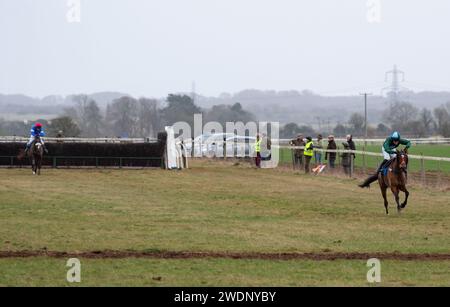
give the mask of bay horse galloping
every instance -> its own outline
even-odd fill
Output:
[[[407,172],[408,160],[407,149],[404,150],[400,151],[397,150],[397,154],[395,158],[378,174],[378,180],[379,184],[384,200],[384,205],[386,210],[386,214],[389,214],[388,208],[387,191],[389,187],[394,195],[397,206],[398,213],[407,206],[409,192],[406,187],[407,181]],[[404,202],[400,204],[400,191],[405,192],[405,198]]]
[[[44,145],[43,145],[39,136],[36,136],[31,146],[29,155],[31,159],[32,169],[34,176],[35,174],[40,175],[40,170],[41,170],[44,152]]]

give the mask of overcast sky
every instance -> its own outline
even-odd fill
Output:
[[[20,93],[40,97],[51,94],[90,93],[100,91],[119,91],[138,96],[162,97],[171,92],[190,91],[194,79],[199,93],[206,95],[217,95],[223,92],[235,92],[247,88],[283,90],[297,90],[310,89],[318,93],[329,94],[358,93],[364,89],[377,91],[383,85],[385,72],[395,63],[404,71],[410,88],[450,89],[450,0],[381,0],[381,23],[369,23],[367,17],[368,9],[366,0],[115,0],[81,0],[81,23],[69,23],[66,16],[68,11],[67,0],[0,0],[0,94]]]

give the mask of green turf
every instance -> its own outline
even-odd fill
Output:
[[[193,162],[192,169],[183,171],[143,170],[44,170],[42,177],[32,176],[27,169],[0,169],[0,250],[25,250],[86,251],[103,249],[149,251],[165,250],[174,251],[287,252],[377,252],[450,253],[449,223],[450,215],[450,190],[426,189],[412,185],[410,204],[401,215],[397,215],[391,194],[391,216],[385,216],[382,200],[378,189],[362,190],[356,186],[357,180],[339,178],[306,176],[279,169],[269,170],[253,169],[244,164],[234,166],[228,162]],[[220,281],[211,277],[217,265],[236,273],[238,265],[231,260],[205,260],[205,268],[196,279],[181,276],[166,280],[167,284],[191,284],[202,285],[201,280],[211,280],[209,284],[270,284],[270,275],[258,277],[265,272],[243,273],[249,280],[231,277]],[[125,271],[132,285],[142,283],[138,267],[144,263],[161,263],[155,260],[129,261],[131,269]],[[32,258],[23,260],[1,260],[0,263],[14,263],[17,270],[25,270],[27,266],[37,266],[43,259]],[[288,268],[287,262],[242,261],[260,267]],[[359,284],[360,279],[347,281],[345,273],[342,279],[329,280],[330,284]],[[13,284],[28,283],[26,278],[1,279],[2,283]],[[198,263],[199,267],[204,260],[172,261],[186,269],[190,267],[186,263]],[[295,274],[282,280],[274,279],[274,284],[289,284],[295,281]],[[432,284],[441,284],[448,280],[448,275],[435,274],[433,278],[439,279]],[[420,276],[410,276],[410,284],[422,284]],[[113,272],[108,272],[105,265],[104,274],[114,276],[103,280],[116,283]],[[306,281],[302,284],[315,284],[312,277]],[[334,267],[333,262],[324,262],[326,267]],[[169,268],[163,267],[162,272],[172,274]],[[37,284],[38,280],[30,280],[28,284]],[[43,282],[53,284],[44,276]],[[300,261],[295,264],[302,266],[304,262]],[[99,261],[98,270],[103,266]]]
[[[223,259],[177,260],[125,259],[117,260],[81,260],[81,283],[69,283],[66,279],[67,272],[66,259],[58,259],[36,258],[31,261],[27,259],[14,259],[0,260],[0,286],[138,286],[450,286],[450,261],[433,262],[381,261],[381,283],[369,283],[366,276],[369,269],[366,265],[366,261],[295,261],[237,260]]]
[[[431,194],[420,188],[412,188],[410,206],[398,217],[391,202],[392,217],[385,217],[382,199],[377,189],[362,191],[356,185],[357,181],[327,177],[315,178],[274,170],[257,170],[244,167],[217,166],[213,163],[209,166],[199,166],[183,172],[169,172],[161,170],[134,171],[128,170],[89,171],[85,170],[45,170],[40,178],[31,176],[28,170],[0,170],[0,250],[38,249],[45,248],[53,250],[129,249],[249,251],[321,251],[326,248],[335,251],[374,251],[443,252],[449,250],[450,238],[448,234],[449,192],[436,191]]]

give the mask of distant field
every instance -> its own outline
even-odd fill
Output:
[[[0,169],[0,251],[61,251],[72,252],[113,250],[155,253],[169,251],[259,253],[383,253],[450,254],[449,216],[450,190],[428,190],[412,185],[410,205],[398,216],[390,194],[391,216],[385,215],[381,197],[378,189],[360,190],[353,179],[307,176],[283,170],[256,170],[243,163],[237,165],[216,161],[192,161],[192,169],[182,171],[148,170],[65,170],[45,169],[41,177],[31,176],[28,169]],[[82,259],[82,285],[152,285],[193,286],[212,285],[231,286],[254,285],[367,285],[365,278],[367,270],[364,260],[344,260],[328,261],[292,260],[223,259],[219,258],[201,259]],[[45,257],[0,259],[0,285],[65,285],[65,260]],[[396,260],[382,260],[383,269],[383,285],[448,285],[450,281],[450,261]]]
[[[424,156],[443,157],[450,158],[450,145],[421,145],[413,145],[409,152],[414,155],[419,155],[423,154]],[[438,162],[442,172],[450,173],[450,162],[425,161],[425,171],[438,171]],[[283,163],[292,164],[292,154],[290,149],[282,149],[280,155],[280,161]],[[383,157],[366,156],[366,165],[370,168],[375,168],[381,161]],[[420,161],[416,159],[410,159],[410,171],[419,171],[421,166]],[[366,150],[369,152],[381,153],[381,145],[368,145]],[[358,167],[362,167],[363,163],[362,155],[356,155],[355,166]],[[363,145],[357,145],[357,150],[363,150]],[[343,145],[338,144],[339,148],[343,150]]]

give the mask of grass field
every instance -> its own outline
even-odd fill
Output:
[[[386,217],[378,189],[360,191],[355,180],[326,177],[311,177],[281,170],[257,170],[245,165],[208,161],[194,162],[191,169],[183,171],[145,170],[44,170],[42,177],[31,176],[28,169],[0,169],[0,251],[62,251],[73,252],[110,250],[125,251],[159,252],[163,251],[289,253],[429,253],[450,254],[450,190],[427,190],[412,186],[409,206],[399,216],[391,203],[391,215]],[[194,286],[213,285],[230,286],[259,285],[274,286],[307,285],[366,285],[366,263],[362,260],[315,261],[311,260],[272,260],[213,258],[199,259],[128,259],[82,259],[82,285],[155,285]],[[0,258],[0,285],[67,285],[65,260],[46,257]],[[450,261],[404,261],[380,259],[382,263],[382,285],[450,285]]]
[[[419,155],[450,158],[450,145],[424,145],[413,145],[410,149],[409,153],[413,155]],[[450,174],[450,162],[424,161],[424,170],[433,172],[439,169],[444,173]],[[282,149],[280,153],[280,161],[283,163],[292,164],[292,155],[290,149]],[[376,168],[382,160],[382,157],[366,156],[366,165],[370,168]],[[420,160],[415,159],[411,159],[409,167],[410,171],[416,172],[420,171],[421,167]],[[379,145],[368,145],[366,151],[376,153],[381,153],[381,144]],[[358,167],[363,167],[363,158],[361,154],[356,155],[355,166]],[[357,143],[357,150],[363,150],[363,145]],[[343,149],[343,145],[338,144],[339,149]]]

